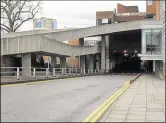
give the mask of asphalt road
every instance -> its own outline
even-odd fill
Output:
[[[63,121],[70,122],[79,122],[84,120],[88,115],[105,101],[109,97],[116,91],[124,85],[122,84],[133,76],[130,75],[102,75],[98,76],[91,76],[76,78],[65,79],[59,80],[52,80],[50,81],[31,84],[26,84],[10,86],[1,86],[1,123],[6,121],[10,122],[12,121],[23,122],[25,121],[30,122],[34,121],[35,122],[65,122]]]

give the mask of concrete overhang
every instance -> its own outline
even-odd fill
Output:
[[[158,29],[163,27],[162,23],[160,24],[151,24],[143,25],[142,24],[141,29]]]
[[[57,40],[58,41],[63,41],[77,39],[82,38],[95,36],[99,36],[108,34],[113,33],[126,31],[137,30],[144,28],[147,25],[151,25],[151,27],[155,27],[152,25],[157,25],[155,26],[161,25],[161,23],[160,21],[148,20],[140,20],[138,21],[132,21],[120,23],[110,24],[96,26],[84,28],[75,29],[61,30],[52,31],[44,32],[25,32],[15,33],[3,35],[2,34],[1,38],[9,38],[23,36],[28,35],[26,36],[39,35],[44,36],[48,38]]]

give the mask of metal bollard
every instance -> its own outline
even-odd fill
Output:
[[[69,70],[69,75],[71,75],[71,67]]]
[[[86,74],[85,68],[84,70],[84,74]]]
[[[48,77],[48,73],[49,69],[47,67],[46,69],[46,77]]]
[[[19,68],[17,68],[17,78],[19,81]]]
[[[55,77],[55,68],[53,68],[53,77]]]
[[[81,70],[80,74],[81,73],[82,76],[82,69],[79,70]]]
[[[35,78],[36,69],[34,67],[33,70],[33,78]]]

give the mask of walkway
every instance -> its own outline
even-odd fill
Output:
[[[114,104],[108,111],[105,115],[101,121],[110,122],[164,122],[165,120],[165,82],[164,80],[160,80],[151,75],[143,75],[128,88]]]

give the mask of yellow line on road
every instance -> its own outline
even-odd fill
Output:
[[[123,87],[119,90],[116,92],[111,96],[102,104],[95,110],[85,119],[84,118],[83,122],[88,122],[93,116],[94,118],[94,115],[104,107],[109,101],[113,99],[115,95],[116,95],[120,92],[125,88],[127,84],[125,83],[129,83],[129,80],[125,82]]]
[[[31,85],[44,82],[48,82],[57,80],[59,79],[54,78],[56,79],[48,80],[39,81],[31,82],[26,82],[14,84],[11,84],[1,85],[1,87],[4,86],[9,86],[22,85]],[[71,77],[67,78],[59,78],[62,79],[70,79],[79,78],[77,77]]]
[[[90,121],[92,122],[96,122],[98,119],[99,121],[99,119],[103,114],[110,106],[110,105],[114,103],[119,96],[129,87],[129,84],[124,86],[126,87],[122,89],[118,94],[114,96],[112,100],[103,108],[102,109],[99,113],[98,111],[98,114]]]
[[[1,85],[1,88],[2,86],[15,86],[15,85],[31,85],[31,84],[42,83],[42,82],[49,82],[49,81],[53,81],[53,80],[43,80],[43,81],[35,81],[35,82],[24,82],[24,83],[18,83],[18,84],[6,84],[6,85]],[[56,81],[54,80],[54,81]]]

